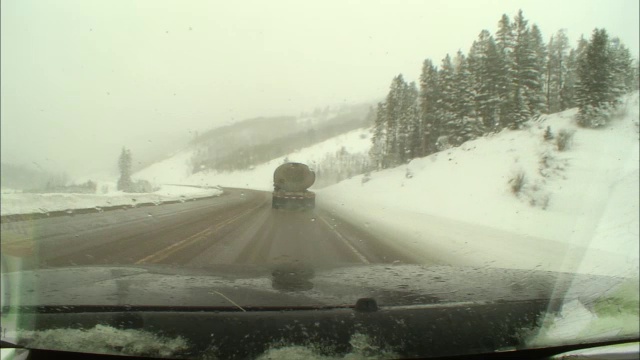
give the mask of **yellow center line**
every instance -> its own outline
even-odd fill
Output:
[[[263,204],[260,204],[224,221],[219,223],[167,247],[136,262],[135,264],[156,263],[167,258],[168,257],[178,251],[197,242],[218,231],[224,227],[234,222],[245,215],[259,208]]]
[[[165,258],[173,252],[177,248],[182,246],[187,243],[192,241],[197,238],[204,235],[208,235],[208,233],[212,231],[211,227],[208,228],[189,237],[171,245],[168,247],[163,249],[140,260],[134,264],[140,264],[157,261]]]

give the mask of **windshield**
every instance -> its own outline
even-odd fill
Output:
[[[638,0],[539,1],[200,1],[138,0],[131,1],[9,0],[1,2],[1,176],[2,342],[29,348],[168,357],[279,358],[362,356],[380,358],[456,355],[638,339],[639,294],[639,16]],[[210,316],[220,316],[220,333],[186,326],[190,323],[206,324]],[[426,341],[437,336],[440,348]],[[344,314],[371,312],[371,317]]]

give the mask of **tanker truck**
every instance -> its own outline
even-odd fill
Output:
[[[280,165],[274,172],[274,189],[272,197],[272,209],[278,209],[282,208],[291,209],[313,209],[315,206],[315,193],[311,191],[307,190],[315,181],[315,173],[309,169],[307,165],[300,163],[294,163],[290,162]]]

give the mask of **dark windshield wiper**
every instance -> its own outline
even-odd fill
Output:
[[[20,348],[24,348],[23,346],[4,340],[0,340],[0,348],[16,348],[14,349]]]
[[[97,313],[120,312],[258,312],[281,311],[328,310],[343,309],[353,309],[359,312],[374,312],[378,310],[378,306],[376,300],[372,298],[362,298],[357,301],[355,305],[348,304],[328,305],[289,305],[277,306],[239,305],[225,297],[234,306],[175,306],[153,305],[49,305],[27,306],[15,306],[3,307],[0,314],[15,313],[52,314],[75,313]]]
[[[293,305],[281,306],[243,306],[240,308],[237,306],[167,306],[145,305],[41,305],[39,306],[14,306],[2,309],[1,314],[16,313],[51,314],[76,313],[141,312],[254,312],[261,311],[265,312],[272,311],[293,311],[346,309],[356,307],[353,305],[311,305],[297,306]]]

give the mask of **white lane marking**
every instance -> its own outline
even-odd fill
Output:
[[[176,248],[180,249],[186,244],[202,236],[206,236],[211,235],[212,231],[211,227],[204,230],[193,235],[169,246],[140,260],[136,261],[135,265],[136,264],[142,264],[151,261],[156,260],[160,260],[164,259],[172,254]]]
[[[318,216],[338,237],[358,258],[361,262],[365,264],[369,264],[370,262],[366,257],[359,252],[350,244],[348,240],[339,233],[332,225],[328,223],[328,221],[324,219],[324,217],[319,214],[318,215]]]
[[[228,297],[221,293],[217,291],[213,290],[212,293],[215,293],[221,296],[228,301],[244,312],[246,312],[246,310],[235,302]]]

